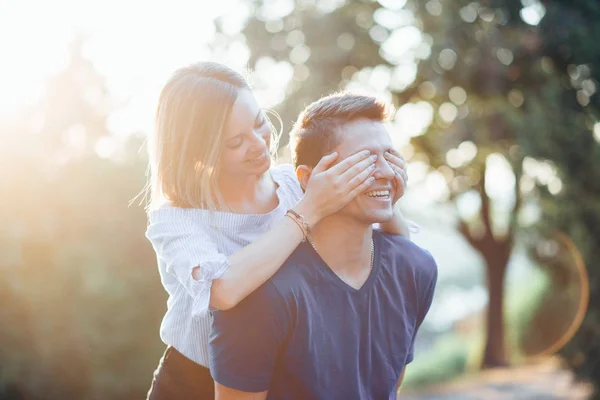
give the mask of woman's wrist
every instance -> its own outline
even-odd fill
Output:
[[[305,221],[311,229],[319,222],[321,218],[314,210],[314,209],[303,200],[302,200],[292,209],[297,213],[303,217]]]

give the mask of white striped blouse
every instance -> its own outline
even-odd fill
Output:
[[[160,337],[165,344],[172,346],[188,358],[204,366],[208,366],[208,337],[210,330],[209,298],[212,281],[220,277],[229,266],[228,257],[239,249],[247,245],[269,230],[275,223],[283,218],[288,209],[294,207],[303,195],[292,165],[282,165],[271,169],[271,174],[277,185],[278,206],[267,214],[239,214],[224,212],[215,212],[209,215],[208,211],[200,209],[185,209],[167,205],[150,212],[146,235],[152,244],[156,253],[161,281],[168,294],[167,309],[160,328]],[[201,279],[195,280],[192,276],[192,271],[196,266],[200,267]]]

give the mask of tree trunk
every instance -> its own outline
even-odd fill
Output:
[[[504,333],[504,281],[507,264],[502,258],[495,260],[487,260],[487,284],[489,296],[489,302],[486,315],[486,342],[481,365],[482,369],[488,368],[503,367],[508,365]]]
[[[485,163],[481,170],[481,178],[478,189],[482,203],[480,215],[485,231],[480,237],[472,235],[466,223],[460,220],[459,230],[468,241],[483,257],[486,263],[487,275],[487,283],[489,302],[486,314],[486,341],[481,365],[481,369],[508,366],[508,359],[506,349],[504,330],[504,281],[508,262],[511,254],[516,223],[512,217],[506,237],[496,238],[492,231],[490,204],[490,199],[485,190]],[[521,203],[518,182],[515,188],[516,201],[513,216],[517,213]],[[517,183],[520,176],[520,171],[516,171]]]

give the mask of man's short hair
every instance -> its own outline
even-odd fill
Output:
[[[366,119],[378,122],[385,122],[391,114],[390,105],[375,97],[346,92],[342,92],[324,97],[307,106],[299,116],[290,134],[290,148],[293,162],[295,166],[304,165],[312,167],[316,166],[320,159],[337,145],[342,126],[358,119]]]

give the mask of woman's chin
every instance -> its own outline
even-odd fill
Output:
[[[253,177],[259,177],[263,175],[270,169],[271,165],[271,161],[270,157],[267,157],[259,163],[253,163],[246,162],[239,165],[234,168],[226,168],[221,170],[220,175],[222,179],[228,180],[232,179],[236,180],[248,178]]]
[[[270,156],[267,154],[258,162],[253,162],[249,163],[247,171],[253,174],[263,175],[267,170],[268,171],[271,166],[271,160]]]

